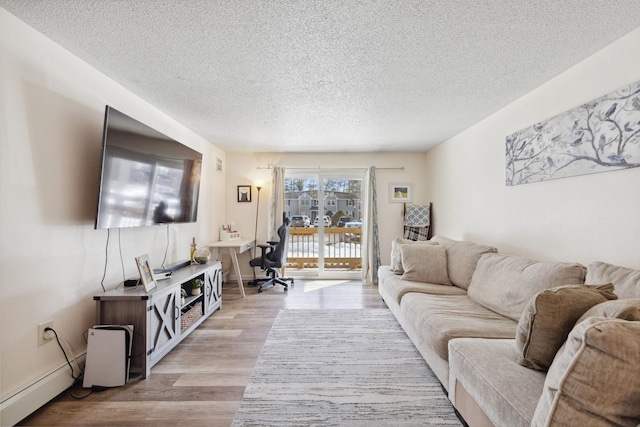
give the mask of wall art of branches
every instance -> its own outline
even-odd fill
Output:
[[[514,133],[506,137],[506,185],[515,185],[599,172],[640,167],[640,81],[532,126]]]

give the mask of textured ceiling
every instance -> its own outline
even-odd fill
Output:
[[[163,0],[0,0],[1,6],[116,81],[221,148],[228,150],[300,152],[424,151],[462,131],[604,47],[640,26],[639,0],[369,0],[307,0]]]

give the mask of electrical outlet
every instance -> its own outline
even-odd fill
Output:
[[[52,340],[51,338],[47,339],[45,337],[45,329],[48,328],[52,328],[53,330],[53,321],[49,321],[38,325],[38,346],[40,346],[49,342]]]

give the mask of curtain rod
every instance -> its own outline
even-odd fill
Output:
[[[315,168],[308,167],[304,168],[300,167],[285,167],[285,169],[294,170],[366,170],[369,168],[323,168],[319,167]],[[376,170],[399,170],[404,171],[406,167],[402,166],[400,167],[390,167],[384,168],[380,167],[376,167]],[[255,169],[259,170],[268,169],[272,169],[272,166],[262,167],[259,166]]]

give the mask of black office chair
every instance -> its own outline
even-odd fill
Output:
[[[262,288],[270,284],[274,286],[277,284],[284,286],[284,292],[288,291],[289,282],[294,285],[294,278],[278,277],[278,270],[286,265],[290,232],[289,228],[290,220],[283,212],[283,224],[278,228],[277,232],[280,240],[277,242],[270,241],[265,245],[257,245],[261,250],[261,256],[255,258],[250,261],[251,267],[259,267],[266,272],[266,278],[255,279],[249,282],[250,285],[255,286],[259,285],[258,292],[262,292]]]

